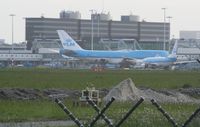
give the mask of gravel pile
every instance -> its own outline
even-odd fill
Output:
[[[149,100],[154,99],[158,102],[163,103],[200,103],[200,100],[194,98],[177,91],[178,90],[173,90],[157,91],[150,89],[138,89],[130,78],[127,79],[121,82],[116,86],[112,89],[110,91],[104,98],[103,100],[105,101],[109,101],[111,97],[116,97],[114,98],[118,101],[136,101],[141,97],[142,97],[147,101],[151,101]]]
[[[159,90],[155,90],[148,88],[137,88],[133,82],[130,78],[129,78],[121,82],[120,83],[112,89],[110,90],[106,88],[102,89],[100,89],[100,97],[105,101],[109,101],[112,96],[116,98],[116,100],[121,101],[136,101],[140,99],[140,97],[143,97],[147,101],[154,99],[158,102],[167,103],[200,103],[200,100],[193,98],[195,97],[200,98],[200,88],[184,88],[173,90],[163,89]],[[55,88],[47,89],[39,90],[41,89],[21,88],[0,88],[0,99],[19,100],[29,100],[48,99],[52,99],[56,98],[65,99],[71,98],[69,99],[77,100],[81,95],[81,91],[79,90],[61,89]]]

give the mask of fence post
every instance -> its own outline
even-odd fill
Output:
[[[173,123],[171,124],[175,127],[178,127],[178,125],[175,121],[168,113],[163,110],[165,109],[161,109],[163,108],[153,99],[151,101],[153,105],[157,107],[157,108],[167,119],[170,123]]]
[[[182,127],[186,127],[192,120],[200,111],[200,107],[189,117],[188,121],[187,119],[186,121],[182,126]]]
[[[139,101],[131,108],[121,120],[117,123],[116,127],[119,127],[130,115],[144,100],[142,97],[141,97]]]
[[[81,124],[80,120],[73,115],[67,108],[60,100],[56,98],[55,101],[63,110],[76,124],[80,127],[83,127],[83,124]]]
[[[86,97],[86,98],[88,102],[93,108],[95,110],[98,112],[100,112],[100,108],[88,97]],[[102,114],[102,117],[104,120],[109,126],[109,127],[113,127],[113,124],[108,118],[105,114]]]
[[[88,127],[92,127],[95,123],[102,115],[109,107],[115,99],[113,96],[110,101],[106,104],[102,110],[98,112],[98,115],[94,118],[93,119],[89,125]]]

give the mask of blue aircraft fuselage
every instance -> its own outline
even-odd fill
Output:
[[[76,50],[74,51],[62,49],[60,52],[60,53],[65,55],[68,56],[74,57],[87,58],[118,58],[122,58],[139,59],[143,59],[149,57],[154,57],[158,56],[163,57],[167,57],[169,55],[168,51],[158,50],[132,50],[134,51],[126,50],[112,51],[90,50]]]

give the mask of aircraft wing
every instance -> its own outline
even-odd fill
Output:
[[[196,62],[200,63],[200,60],[198,58],[197,60],[187,61],[178,61],[173,64],[176,65],[185,64],[192,63],[198,63]]]
[[[62,55],[62,57],[68,60],[70,60],[75,61],[80,59],[78,59],[73,57],[65,56],[67,55]]]
[[[50,49],[48,50],[55,53],[59,53],[59,50],[54,49]]]

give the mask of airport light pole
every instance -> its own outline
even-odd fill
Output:
[[[91,50],[93,50],[93,12],[96,11],[92,9],[91,11],[90,9],[91,15]]]
[[[165,43],[166,39],[165,41],[165,29],[166,25],[165,27],[166,23],[165,25],[166,21],[166,8],[161,8],[164,12],[164,31],[163,29],[164,34],[163,45],[163,50],[165,50],[165,45],[166,47]]]
[[[97,19],[97,36],[100,37],[99,30],[100,18],[100,12],[99,14],[97,10],[93,10],[96,14],[96,19],[97,17],[96,21]],[[94,22],[93,21],[93,23],[94,23]],[[95,28],[95,27],[94,26],[94,28]]]
[[[10,15],[12,18],[12,51],[13,53],[13,48],[14,36],[14,25],[13,20],[14,22],[14,16],[17,16],[14,14],[10,14]]]
[[[169,16],[165,18],[168,18],[168,22],[170,23],[172,17],[171,16]]]
[[[100,19],[100,14],[98,14],[98,37],[100,37],[99,29]]]
[[[165,18],[168,18],[168,21],[170,25],[171,26],[171,23],[170,22],[172,17],[171,16],[169,16]],[[169,35],[169,46],[168,50],[170,51],[170,32]],[[170,27],[170,28],[171,28],[171,27]]]

